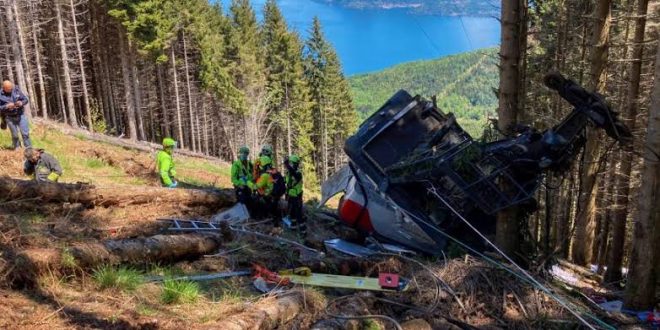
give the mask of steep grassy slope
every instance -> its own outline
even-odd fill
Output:
[[[474,136],[479,135],[487,115],[494,112],[497,106],[497,101],[494,91],[498,84],[498,72],[496,64],[497,49],[491,48],[467,53],[449,56],[434,60],[405,63],[379,72],[354,76],[349,79],[352,90],[355,104],[361,117],[365,118],[376,110],[392,95],[399,89],[404,89],[413,94],[419,94],[425,97],[437,95],[439,107],[446,112],[453,112],[459,118],[459,122]]]
[[[155,155],[140,151],[128,149],[104,143],[88,141],[82,134],[72,135],[64,134],[54,126],[32,124],[31,136],[35,147],[42,148],[56,157],[62,165],[64,173],[60,181],[69,183],[82,182],[95,184],[108,185],[126,184],[131,185],[159,185],[158,179],[155,172]],[[228,163],[175,155],[175,160],[179,177],[182,183],[200,186],[230,187]],[[22,150],[12,151],[8,149],[11,144],[11,138],[8,130],[0,130],[0,162],[3,168],[2,174],[17,178],[23,178],[22,167],[24,161]]]

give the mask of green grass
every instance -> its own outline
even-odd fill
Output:
[[[136,312],[141,315],[144,316],[153,316],[157,314],[158,312],[157,310],[147,305],[143,304],[138,304],[140,305],[136,306]]]
[[[382,328],[379,323],[378,324],[375,320],[369,319],[367,319],[363,321],[363,329],[366,330],[382,330]]]
[[[64,268],[71,269],[77,268],[78,264],[75,258],[68,249],[64,249],[62,252],[61,257],[61,263]]]
[[[91,159],[87,159],[85,163],[86,167],[94,169],[101,168],[107,166],[107,164],[102,160],[98,158],[89,158]]]
[[[167,277],[183,276],[185,273],[183,270],[178,267],[168,266],[164,266],[158,264],[151,266],[151,267],[148,272],[149,275],[153,275]]]
[[[78,133],[70,135],[65,134],[56,129],[37,125],[31,125],[31,137],[33,144],[36,148],[42,148],[55,157],[59,161],[64,173],[60,180],[61,183],[82,182],[100,185],[114,183],[140,186],[152,184],[149,180],[141,177],[128,175],[124,170],[116,166],[112,166],[102,159],[88,156],[83,149],[90,148],[107,150],[109,154],[120,154],[129,152],[120,147],[107,143],[90,141],[85,139],[83,134]],[[218,179],[228,178],[230,169],[227,164],[206,160],[181,156],[177,156],[177,167],[184,182],[188,182],[192,185],[207,187],[217,183]],[[11,138],[9,130],[0,130],[0,147],[8,148],[11,144]],[[146,154],[142,152],[134,152],[137,160]],[[186,173],[201,173],[207,174],[200,177],[191,175]],[[16,170],[13,175],[24,177]],[[224,183],[229,180],[219,180]]]
[[[94,280],[97,282],[101,289],[116,288],[125,291],[133,291],[143,283],[143,279],[141,273],[134,269],[123,267],[116,268],[108,266],[103,266],[96,270],[93,275]]]
[[[162,287],[161,302],[167,304],[177,304],[194,303],[200,298],[200,289],[198,283],[187,281],[165,280]]]

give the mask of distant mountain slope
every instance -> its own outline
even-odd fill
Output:
[[[355,105],[361,118],[364,119],[376,110],[392,95],[399,89],[404,89],[413,95],[418,94],[428,98],[437,94],[438,106],[446,112],[454,112],[464,128],[476,137],[480,133],[488,113],[494,113],[497,106],[497,99],[493,90],[498,87],[497,48],[489,48],[466,53],[444,57],[436,60],[412,62],[398,65],[378,72],[353,76],[349,80]]]
[[[349,8],[360,9],[391,9],[404,8],[415,14],[426,15],[453,16],[490,16],[499,17],[500,13],[499,1],[489,0],[314,0],[320,2],[334,4]]]

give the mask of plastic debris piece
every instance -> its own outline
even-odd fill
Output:
[[[617,300],[613,301],[609,301],[598,305],[604,310],[608,312],[621,312],[622,307],[624,303],[620,300]]]
[[[375,250],[379,250],[379,247],[384,250],[390,252],[400,254],[410,254],[414,255],[417,254],[413,251],[402,247],[397,245],[387,243],[383,243],[378,246],[368,246],[370,249]]]
[[[578,282],[578,278],[571,273],[565,270],[559,266],[557,265],[553,265],[550,270],[550,274],[557,279],[561,281],[569,284],[576,285]]]
[[[291,225],[292,223],[289,217],[287,216],[286,216],[282,218],[282,221],[285,227],[287,228],[291,228]]]
[[[331,249],[356,257],[368,257],[377,254],[378,252],[363,246],[357,244],[351,243],[341,239],[332,239],[324,241],[326,248]]]
[[[271,285],[266,282],[263,278],[259,277],[258,277],[253,280],[253,286],[259,291],[263,293],[281,293],[285,291],[283,287],[275,285],[276,284]]]
[[[250,217],[249,213],[245,205],[241,203],[237,203],[237,204],[230,208],[213,216],[210,222],[216,224],[222,222],[227,222],[230,224],[236,224],[248,220]]]

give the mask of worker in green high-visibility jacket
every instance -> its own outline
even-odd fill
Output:
[[[253,165],[249,159],[249,155],[250,151],[248,147],[244,146],[238,150],[238,159],[232,163],[231,172],[231,180],[235,190],[236,197],[238,202],[244,204],[250,211],[252,206],[252,191],[251,187],[253,182]]]
[[[301,234],[305,235],[307,230],[305,217],[303,211],[303,178],[302,171],[300,167],[301,160],[299,156],[295,155],[291,155],[285,159],[284,163],[287,170],[285,178],[287,207],[287,214],[291,222],[291,228],[295,230],[297,229]]]
[[[161,182],[164,187],[174,188],[178,186],[178,182],[176,180],[176,172],[175,167],[172,156],[174,149],[176,146],[176,141],[171,138],[164,138],[163,141],[163,150],[159,151],[157,155],[157,169]]]
[[[249,186],[256,192],[255,211],[258,217],[262,218],[271,217],[274,227],[279,228],[282,215],[278,205],[281,198],[285,193],[285,187],[284,178],[277,169],[273,167],[272,159],[266,155],[259,157],[259,174],[254,183],[249,183]]]

